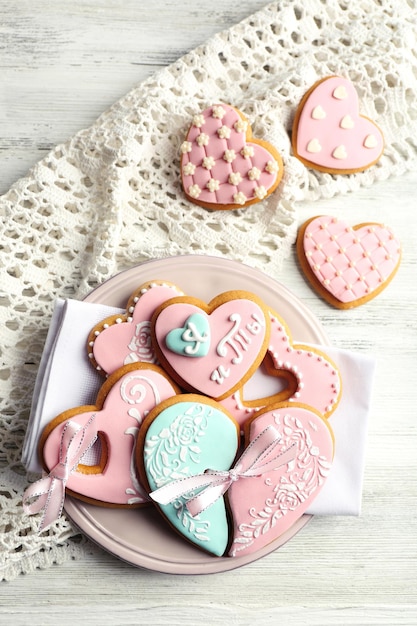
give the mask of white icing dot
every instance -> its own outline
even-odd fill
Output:
[[[185,165],[184,164],[183,171],[184,175],[193,175],[195,172],[196,166],[192,163],[190,162]]]
[[[191,142],[187,141],[184,141],[181,146],[181,151],[183,154],[191,152],[192,148],[192,146]]]
[[[343,99],[347,98],[347,91],[345,86],[344,85],[340,85],[334,89],[333,93],[333,97],[339,100],[343,100]]]
[[[220,181],[216,179],[212,178],[207,182],[206,186],[209,191],[212,192],[218,191],[220,186]]]
[[[224,139],[229,139],[231,134],[231,130],[230,128],[226,126],[221,126],[217,131],[219,138]]]
[[[316,120],[321,120],[326,118],[326,113],[322,106],[318,105],[312,110],[311,117]]]
[[[212,107],[212,117],[219,119],[223,119],[223,118],[226,114],[226,113],[225,109],[221,106],[220,105],[216,105]]]
[[[196,143],[201,147],[203,146],[207,146],[209,143],[209,136],[205,133],[201,133],[196,139]]]
[[[353,120],[350,115],[346,115],[341,119],[340,123],[340,127],[343,129],[348,130],[354,128],[355,125]]]
[[[377,145],[377,140],[375,136],[376,135],[370,134],[366,136],[366,137],[363,144],[365,148],[372,149],[376,147]]]
[[[197,114],[199,115],[195,115],[193,119],[192,125],[199,128],[204,124],[205,120],[204,116],[201,114]]]
[[[322,149],[321,145],[318,139],[317,138],[313,138],[308,144],[306,150],[307,148],[307,152],[314,154],[315,153],[319,153]]]
[[[226,162],[230,163],[234,161],[236,157],[236,154],[234,150],[232,149],[227,149],[224,153],[223,158]]]
[[[95,336],[98,336],[100,333],[100,331],[96,330],[94,333]]]
[[[259,179],[261,175],[261,171],[256,167],[252,167],[248,172],[247,177],[248,175],[249,180],[254,181],[260,180]]]
[[[215,159],[211,156],[207,156],[203,158],[202,165],[205,169],[210,170],[214,167],[215,163]]]
[[[257,186],[254,191],[254,195],[259,199],[261,200],[265,198],[267,195],[267,189],[263,186]]]
[[[193,198],[198,198],[201,193],[201,191],[200,187],[196,184],[192,185],[191,185],[188,190],[188,194]]]
[[[242,181],[242,177],[241,174],[239,172],[232,172],[229,176],[228,181],[230,184],[235,185],[240,185],[238,184]]]
[[[266,171],[271,174],[277,173],[279,168],[278,169],[278,165],[277,161],[273,160],[269,160],[271,161],[268,161],[266,166],[265,167],[265,171]]]
[[[241,155],[245,158],[249,158],[254,156],[254,148],[251,146],[245,146],[241,151]]]
[[[234,126],[235,130],[240,133],[241,132],[242,132],[246,133],[248,126],[248,122],[244,120],[240,119],[234,124]]]
[[[235,203],[240,205],[244,205],[247,200],[247,198],[243,192],[239,192],[235,194],[234,194],[233,198]]]
[[[332,155],[335,159],[342,160],[347,158],[347,154],[345,146],[342,144],[336,148],[333,152]]]

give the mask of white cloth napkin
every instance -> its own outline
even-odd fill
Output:
[[[113,307],[74,300],[57,300],[38,373],[29,422],[23,449],[22,460],[28,471],[41,472],[37,448],[39,437],[44,427],[58,414],[72,407],[95,403],[96,396],[103,379],[92,367],[87,355],[86,339],[92,327],[105,317],[125,311]],[[367,427],[375,365],[373,358],[332,347],[321,347],[339,367],[343,386],[342,398],[330,421],[335,437],[335,456],[331,472],[323,488],[307,512],[316,515],[359,515],[361,506]]]

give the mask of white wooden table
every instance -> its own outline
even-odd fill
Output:
[[[322,322],[333,344],[377,356],[377,373],[369,431],[362,514],[359,518],[341,517],[315,518],[282,549],[240,570],[206,577],[185,577],[159,574],[133,568],[97,548],[83,562],[69,562],[0,585],[0,623],[19,625],[78,624],[176,624],[195,626],[201,620],[206,624],[257,625],[282,624],[322,626],[333,624],[388,625],[417,625],[417,374],[417,306],[416,283],[417,251],[416,172],[343,198],[300,207],[300,222],[319,213],[334,213],[354,223],[373,220],[388,223],[402,240],[404,252],[400,271],[388,289],[366,306],[344,313],[331,308],[314,294],[300,274],[292,255],[277,278],[302,299]],[[0,194],[58,143],[92,123],[102,111],[157,68],[171,62],[218,31],[228,27],[263,6],[263,0],[242,0],[239,4],[226,0],[212,0],[208,10],[202,0],[182,4],[169,0],[155,2],[58,0],[27,3],[3,0],[0,6]]]

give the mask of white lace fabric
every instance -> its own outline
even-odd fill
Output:
[[[0,420],[0,571],[3,579],[85,554],[90,544],[76,533],[65,515],[40,536],[37,532],[39,519],[23,515],[21,504],[22,494],[32,476],[27,476],[20,459],[36,374],[55,298],[82,298],[89,290],[115,273],[148,259],[188,253],[216,255],[236,259],[276,276],[295,239],[297,223],[296,204],[344,193],[411,169],[417,160],[417,61],[414,50],[417,39],[416,12],[412,0],[361,0],[355,3],[344,0],[283,0],[272,4],[227,31],[220,34],[133,89],[105,113],[93,125],[56,148],[0,199]],[[210,211],[187,202],[181,189],[178,152],[194,114],[216,102],[229,103],[241,110],[251,123],[254,136],[271,142],[283,157],[285,172],[280,187],[266,201],[236,211]],[[354,83],[360,97],[361,113],[374,120],[385,134],[385,153],[377,164],[363,173],[338,177],[309,170],[292,155],[290,135],[297,102],[318,79],[334,74],[344,75]]]

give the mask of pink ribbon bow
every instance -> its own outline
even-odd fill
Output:
[[[23,507],[26,514],[31,515],[43,511],[43,515],[39,529],[39,533],[50,524],[59,518],[62,512],[65,496],[65,487],[71,473],[75,471],[83,456],[94,443],[97,437],[97,431],[91,427],[95,417],[94,413],[84,427],[70,420],[65,424],[61,439],[59,453],[59,461],[48,474],[28,487],[23,494]]]
[[[204,473],[172,481],[150,493],[150,497],[155,501],[164,505],[174,502],[178,498],[197,489],[202,489],[199,494],[189,500],[185,505],[193,518],[209,507],[228,490],[232,483],[243,478],[260,476],[269,471],[274,470],[294,459],[296,455],[295,443],[283,452],[279,452],[272,458],[268,458],[280,442],[280,436],[277,430],[272,426],[268,426],[254,439],[244,451],[234,467],[227,471],[207,469]]]

